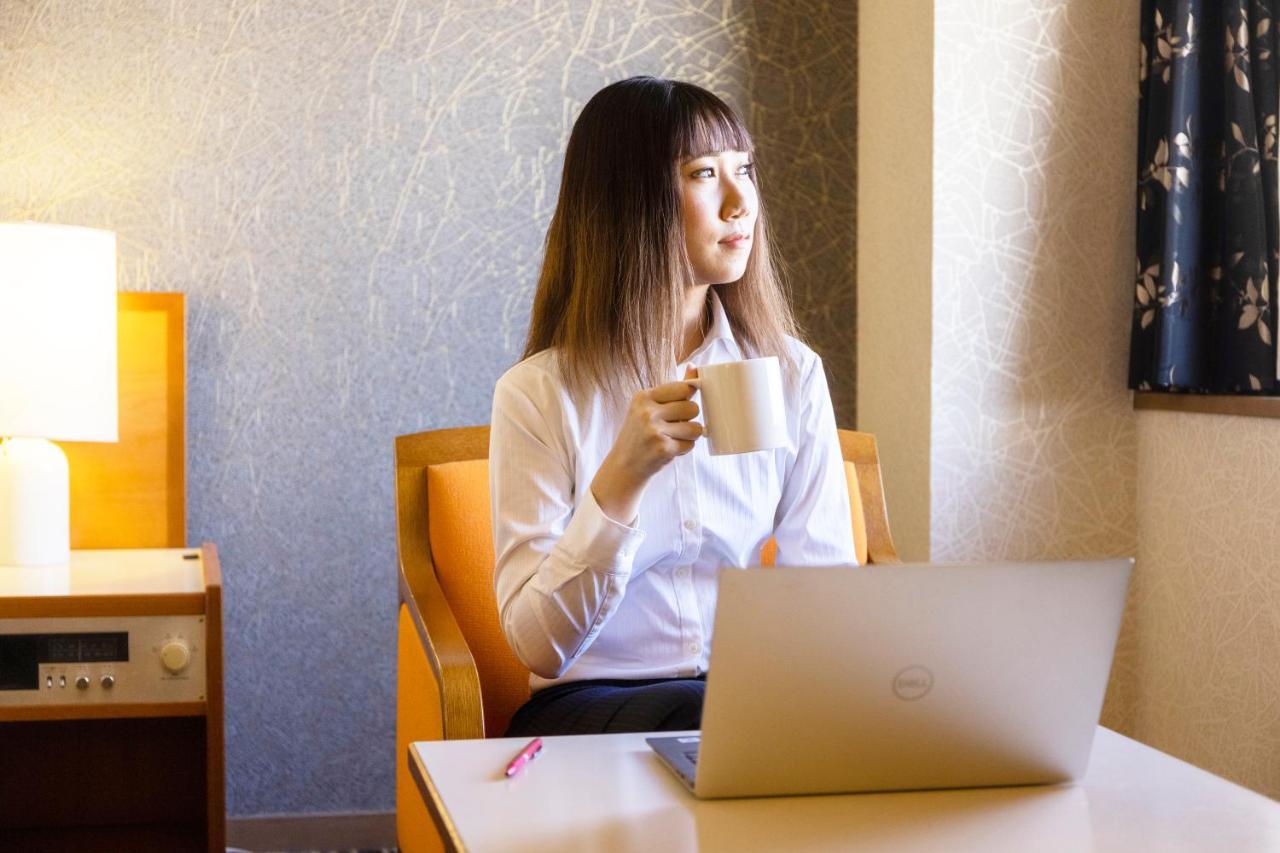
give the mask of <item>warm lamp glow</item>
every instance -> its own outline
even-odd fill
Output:
[[[35,437],[58,440],[118,441],[116,318],[116,244],[114,232],[72,226],[23,223],[0,225],[0,437]]]
[[[118,441],[115,235],[111,232],[71,226],[23,223],[0,225],[0,565],[46,565],[64,563],[69,559],[69,486],[66,456],[50,439],[80,441]]]

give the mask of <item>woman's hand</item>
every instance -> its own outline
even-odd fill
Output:
[[[702,425],[691,420],[701,411],[691,399],[697,388],[686,381],[676,381],[638,392],[631,400],[617,438],[592,481],[591,491],[602,511],[617,522],[629,524],[636,518],[643,491],[650,478],[674,459],[691,451],[703,431]],[[685,379],[697,378],[696,368],[688,367]]]

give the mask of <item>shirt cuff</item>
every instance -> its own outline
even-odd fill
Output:
[[[568,560],[582,567],[611,574],[629,574],[635,554],[645,536],[642,530],[622,524],[608,517],[599,506],[588,487],[556,546]]]

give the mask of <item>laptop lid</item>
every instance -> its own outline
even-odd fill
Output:
[[[694,792],[703,797],[745,796],[1046,783],[1075,779],[1084,772],[1100,713],[1123,609],[1132,559],[1032,563],[887,565],[847,569],[723,570],[721,577]]]

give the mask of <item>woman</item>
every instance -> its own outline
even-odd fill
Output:
[[[847,491],[827,384],[820,359],[795,337],[795,323],[772,264],[750,137],[736,114],[715,95],[687,83],[638,76],[604,88],[587,103],[572,130],[535,299],[525,357],[499,380],[494,397],[490,451],[496,593],[504,631],[516,655],[531,669],[532,698],[514,715],[508,736],[698,728],[719,568],[758,565],[762,543],[775,536],[780,566],[855,564]],[[774,354],[782,362],[790,444],[777,450],[711,458],[704,444],[691,379],[699,365]]]

